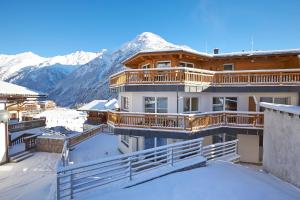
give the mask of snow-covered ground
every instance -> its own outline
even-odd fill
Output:
[[[135,200],[151,200],[155,199],[166,200],[200,200],[221,200],[219,199],[236,200],[299,200],[300,198],[300,189],[299,189],[264,172],[252,169],[239,165],[219,161],[208,164],[208,166],[187,171],[168,175],[127,189],[117,189],[113,191],[105,191],[107,192],[93,190],[93,191],[81,196],[77,199],[97,200],[101,195],[101,200],[122,200],[126,199]]]
[[[60,158],[60,154],[37,152],[31,157],[18,163],[10,163],[0,166],[0,200],[40,200],[55,199],[56,183],[56,163]]]
[[[36,117],[46,117],[46,127],[49,128],[58,126],[62,126],[67,128],[73,131],[80,132],[84,131],[83,130],[83,124],[86,119],[86,114],[83,112],[71,109],[63,108],[56,108],[54,109],[45,111],[35,116]]]
[[[82,162],[94,160],[103,158],[107,157],[121,154],[118,150],[117,140],[117,136],[115,135],[105,133],[101,133],[97,135],[75,146],[75,148],[71,151],[70,156],[70,161],[74,163],[74,164]]]

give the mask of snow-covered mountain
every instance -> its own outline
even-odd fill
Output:
[[[188,47],[177,45],[168,42],[159,36],[149,32],[144,32],[122,46],[117,50],[110,53],[106,50],[102,50],[98,53],[78,52],[64,56],[58,56],[51,58],[41,58],[41,62],[37,62],[24,67],[24,65],[14,72],[4,76],[6,80],[38,90],[49,93],[49,98],[54,99],[60,106],[71,106],[77,103],[84,103],[96,99],[106,99],[114,96],[109,91],[108,80],[109,76],[123,69],[121,62],[132,55],[140,51],[150,50],[173,49],[183,48],[194,51]],[[0,66],[2,66],[1,61]]]
[[[58,56],[47,58],[41,57],[31,52],[28,52],[15,55],[0,55],[0,79],[15,83],[33,89],[48,93],[54,88],[57,83],[63,79],[79,66],[87,63],[99,56],[101,54],[90,52],[77,51],[67,55],[62,56]]]

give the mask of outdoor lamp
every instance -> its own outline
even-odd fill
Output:
[[[8,111],[4,110],[0,110],[0,123],[7,123],[9,119],[9,115]]]

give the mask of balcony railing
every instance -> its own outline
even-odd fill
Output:
[[[120,112],[108,112],[108,123],[114,127],[123,128],[131,128],[152,129],[169,130],[173,130],[187,132],[196,132],[207,129],[211,128],[226,127],[257,128],[259,129],[263,128],[263,113],[259,112],[248,112],[228,111],[223,112],[209,112],[197,114],[173,114],[151,113],[142,113]]]
[[[9,132],[15,132],[25,130],[41,127],[46,126],[46,119],[36,119],[38,120],[25,121],[14,124],[9,124],[8,127]]]
[[[158,68],[150,69],[138,69],[126,70],[111,76],[110,79],[110,88],[126,85],[151,84],[191,84],[210,85],[214,86],[251,85],[300,85],[300,69],[285,69],[263,70],[255,70],[233,71],[213,71],[190,68],[174,67],[175,68],[156,69]]]

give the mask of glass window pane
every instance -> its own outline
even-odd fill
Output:
[[[157,62],[157,66],[156,64],[157,68],[166,68],[171,67],[171,62],[170,61],[167,61],[163,62]]]
[[[228,111],[237,111],[237,97],[226,97],[225,100],[225,110]]]
[[[224,65],[224,70],[230,70],[228,71],[233,70],[234,70],[233,64],[224,64],[223,67]]]
[[[181,62],[180,62],[179,66],[181,67],[185,67],[187,65],[185,63]]]
[[[192,98],[191,99],[191,111],[198,111],[198,98],[194,97]]]
[[[189,112],[190,110],[190,98],[188,97],[184,97],[183,102],[183,111],[185,112]]]
[[[284,104],[288,105],[289,103],[289,98],[287,97],[282,97],[280,98],[279,96],[278,98],[274,98],[274,103],[277,104]]]
[[[193,63],[188,63],[187,62],[186,67],[194,68],[194,67]]]
[[[224,107],[224,98],[222,97],[213,97],[213,111],[223,111]]]
[[[273,102],[273,98],[271,97],[260,97],[260,102],[274,103]]]
[[[144,100],[145,112],[148,113],[155,113],[155,97],[145,97]]]
[[[167,98],[165,97],[158,97],[157,100],[157,113],[167,113],[167,109],[168,105]]]

